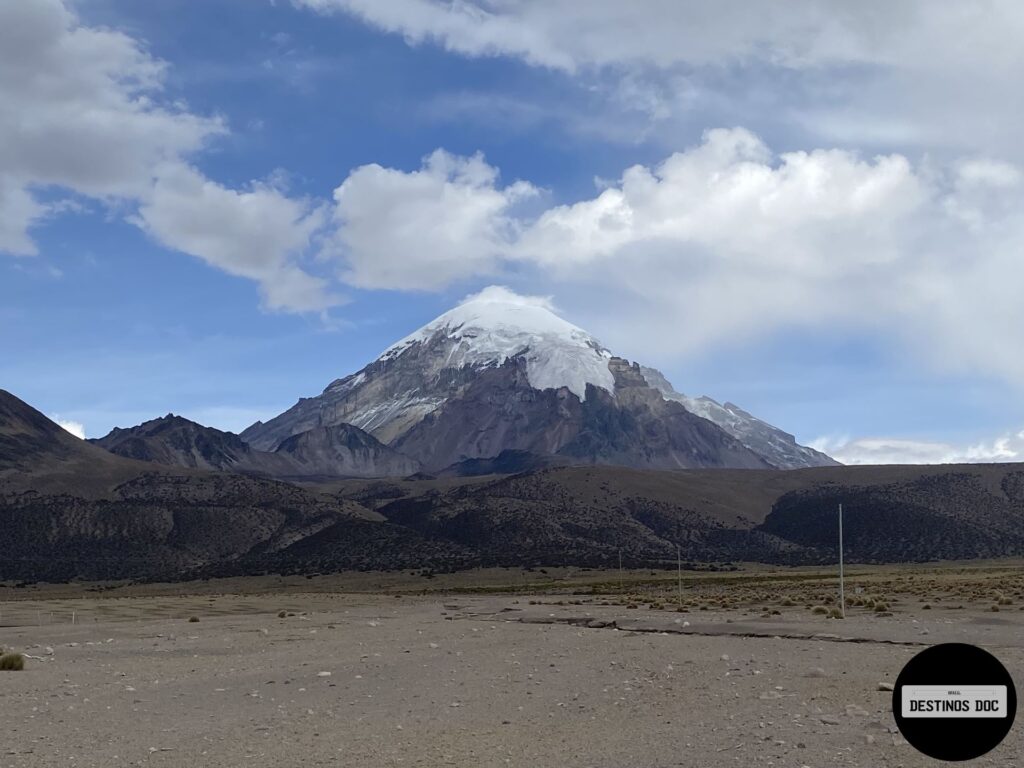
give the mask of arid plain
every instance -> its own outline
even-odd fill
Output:
[[[0,674],[1,766],[542,766],[611,768],[677,766],[934,766],[901,739],[892,717],[889,687],[908,658],[930,644],[955,641],[979,644],[999,656],[1019,684],[1024,676],[1024,568],[1019,562],[852,568],[847,581],[847,619],[827,618],[836,603],[836,579],[826,570],[745,568],[728,572],[684,572],[681,586],[673,572],[532,571],[489,570],[424,578],[407,574],[355,574],[307,579],[267,577],[173,585],[75,585],[0,587],[0,647],[27,654],[26,670]],[[1024,732],[1019,722],[1003,744],[975,764],[1006,767],[1024,765]]]

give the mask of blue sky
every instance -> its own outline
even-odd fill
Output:
[[[680,391],[731,401],[848,461],[1008,460],[1024,457],[1021,267],[1024,152],[1014,131],[1024,108],[1007,96],[1024,72],[1024,18],[1017,4],[992,2],[984,13],[920,2],[837,8],[824,0],[789,4],[594,2],[584,17],[575,3],[402,0],[159,0],[143,3],[120,0],[0,2],[0,173],[0,384],[53,417],[81,424],[90,437],[172,411],[236,432],[359,368],[394,341],[487,284],[550,297],[567,318],[593,332],[617,353],[661,368]]]

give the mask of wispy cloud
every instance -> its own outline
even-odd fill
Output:
[[[722,89],[722,73],[739,73],[733,105],[726,110],[784,114],[820,139],[861,145],[910,143],[933,148],[990,149],[994,147],[1022,158],[1015,127],[1024,115],[1021,101],[1005,98],[1007,84],[1024,79],[1024,55],[1018,42],[1024,32],[1024,7],[1012,0],[999,0],[979,5],[941,4],[920,0],[896,3],[853,3],[839,7],[829,0],[799,0],[787,3],[752,3],[741,0],[680,0],[668,4],[659,0],[591,0],[582,14],[574,4],[531,0],[511,4],[474,0],[452,3],[429,0],[296,0],[297,4],[322,13],[346,14],[415,45],[435,45],[462,57],[511,57],[603,90],[609,103],[631,101],[653,120],[683,121],[696,105],[706,112]],[[683,81],[697,99],[677,98]],[[758,81],[756,88],[744,90],[743,81]]]

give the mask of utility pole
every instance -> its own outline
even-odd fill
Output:
[[[622,551],[621,546],[618,551],[618,560],[619,580],[620,594],[623,590],[624,586],[623,572],[622,565]]]
[[[842,505],[840,502],[838,510],[839,560],[839,576],[840,610],[843,618],[845,619],[845,598],[844,575],[843,538],[843,512]]]
[[[677,551],[677,593],[679,606],[682,606],[682,581],[681,558],[681,554],[680,545],[677,543],[676,547]]]

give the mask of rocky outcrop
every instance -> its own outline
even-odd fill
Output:
[[[89,442],[120,456],[164,465],[214,470],[253,469],[253,464],[259,462],[258,453],[237,435],[201,425],[179,416],[170,414],[129,428],[115,428],[105,436]]]
[[[639,385],[628,385],[622,389],[616,388],[615,398],[601,390],[588,391],[587,399],[581,404],[581,417],[576,436],[560,448],[558,453],[585,463],[613,465],[647,469],[726,468],[772,469],[769,463],[712,423],[693,414],[677,403],[664,400],[655,390]]]
[[[285,439],[272,455],[279,458],[287,459],[295,468],[295,473],[299,475],[311,475],[353,477],[393,477],[410,475],[420,470],[420,463],[381,443],[368,433],[348,424],[339,424],[332,426],[316,427]]]

